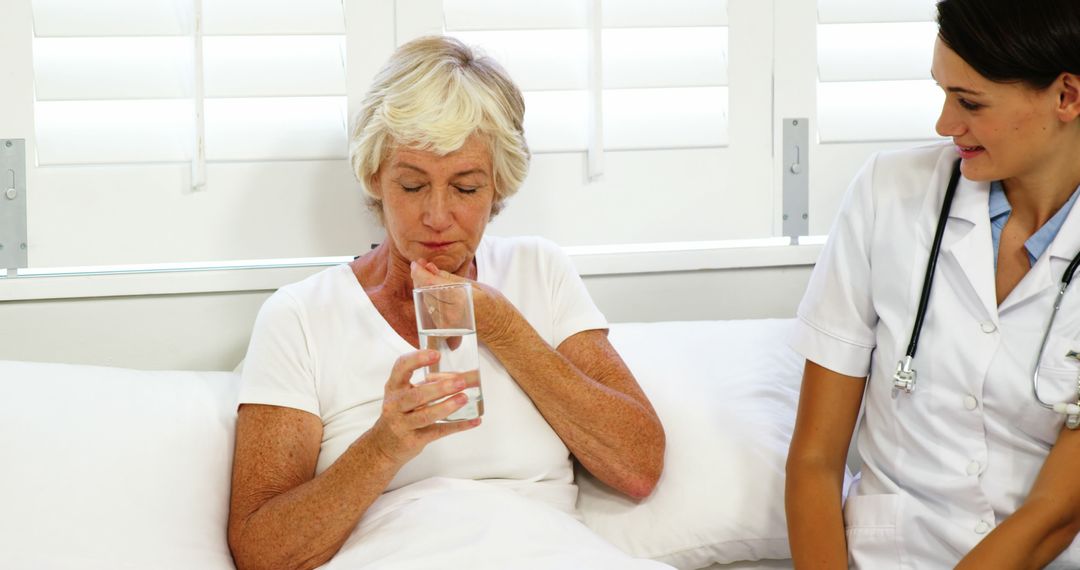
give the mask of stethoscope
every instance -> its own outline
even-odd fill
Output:
[[[944,199],[931,248],[913,329],[907,349],[905,357],[899,361],[893,378],[894,382],[893,393],[894,397],[901,392],[909,394],[913,391],[916,383],[917,373],[911,366],[916,350],[927,308],[942,239],[957,186],[959,182],[961,161],[957,160],[953,168]],[[1066,426],[1071,429],[1080,428],[1080,374],[1077,379],[1077,400],[1073,402],[1047,403],[1039,395],[1039,381],[1040,363],[1055,319],[1061,305],[1064,294],[1080,262],[1080,252],[1072,260],[1063,274],[1050,319],[1042,339],[1032,375],[1032,387],[1033,395],[1038,404],[1045,408],[1066,416]],[[1067,356],[1080,360],[1080,353],[1071,350]]]

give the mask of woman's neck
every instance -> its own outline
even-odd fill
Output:
[[[1014,215],[1026,220],[1030,220],[1034,228],[1042,227],[1069,199],[1080,185],[1080,145],[1072,147],[1079,150],[1068,155],[1061,153],[1039,163],[1037,172],[1030,174],[1006,179],[1002,181],[1008,199]]]
[[[393,299],[411,302],[413,285],[411,275],[410,261],[399,253],[387,240],[368,253],[354,260],[351,264],[354,273],[369,296],[377,295],[386,299]]]

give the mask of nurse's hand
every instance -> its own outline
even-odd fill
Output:
[[[470,420],[446,423],[437,423],[467,404],[467,396],[461,391],[470,387],[465,375],[456,373],[430,374],[428,382],[416,385],[410,383],[414,371],[438,361],[440,353],[430,350],[421,350],[404,354],[396,360],[385,388],[381,415],[370,431],[377,449],[396,465],[403,465],[421,452],[427,444],[446,436],[473,428],[480,424],[480,417]],[[441,402],[432,403],[448,396],[452,396]]]

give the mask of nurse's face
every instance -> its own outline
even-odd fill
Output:
[[[951,138],[963,157],[962,172],[969,179],[979,181],[1006,180],[1012,178],[1023,178],[1040,171],[1044,161],[1069,148],[1075,151],[1075,133],[1067,132],[1069,125],[1059,119],[1058,107],[1061,101],[1059,90],[1052,87],[1042,90],[1036,90],[1023,83],[997,83],[984,78],[939,39],[935,45],[932,68],[933,77],[946,93],[946,100],[935,129],[942,136]]]

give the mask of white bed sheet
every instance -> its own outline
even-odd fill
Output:
[[[505,486],[482,481],[434,478],[413,484],[383,495],[372,506],[334,559],[322,568],[332,570],[363,568],[367,570],[425,570],[433,568],[468,568],[472,570],[561,570],[565,569],[586,570],[674,570],[671,566],[650,560],[632,558],[593,532],[573,515],[536,500],[527,498]]]

